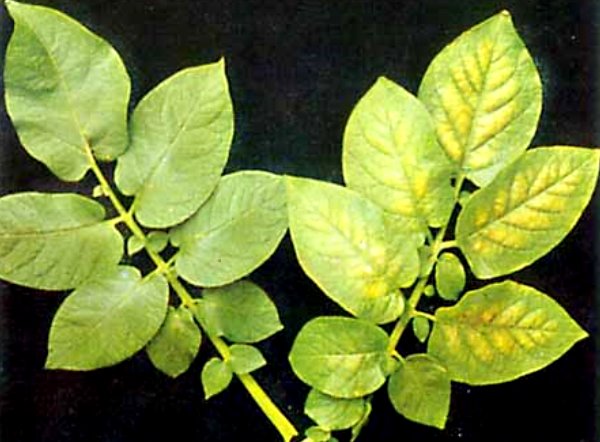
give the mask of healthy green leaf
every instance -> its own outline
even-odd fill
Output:
[[[33,192],[8,195],[0,198],[0,277],[10,282],[36,288],[50,290],[64,290],[77,287],[92,275],[102,274],[112,270],[120,260],[123,252],[123,241],[121,236],[111,223],[104,220],[105,212],[103,206],[88,198],[74,194],[45,194]]]
[[[283,328],[275,305],[261,288],[249,281],[241,281],[228,286],[204,290],[202,299],[197,301],[196,312],[202,319],[203,324],[214,336],[224,336],[230,341],[242,343],[253,343],[261,341],[279,331]]]
[[[324,394],[317,390],[312,389],[309,393],[306,400],[304,409],[305,413],[323,429],[330,431],[347,429],[357,424],[361,419],[365,412],[365,402],[363,398],[347,399],[337,398]]]
[[[230,383],[233,377],[233,373],[227,364],[219,358],[214,357],[207,361],[203,368],[201,375],[201,378],[205,395],[205,399],[208,399],[226,389]]]
[[[575,225],[589,201],[597,182],[600,154],[598,150],[568,147],[550,147],[532,149],[506,169],[487,187],[475,193],[458,218],[456,230],[456,238],[459,246],[464,253],[475,275],[480,278],[490,278],[514,272],[534,262],[555,247]]]
[[[171,242],[182,250],[176,255],[176,268],[179,274],[190,283],[205,287],[219,286],[230,283],[249,274],[267,259],[275,250],[287,228],[287,219],[285,195],[285,188],[281,177],[269,173],[257,171],[243,171],[223,177],[213,194],[192,218],[171,232]]]
[[[230,358],[228,362],[233,372],[237,374],[245,374],[256,370],[266,365],[266,361],[261,353],[257,348],[250,345],[240,344],[234,344],[229,348],[230,352]]]
[[[187,371],[197,354],[201,343],[201,333],[191,313],[186,307],[180,306],[178,309],[170,307],[165,320],[158,332],[146,347],[146,351],[150,359],[156,368],[168,375],[174,378]]]
[[[438,294],[444,299],[451,301],[458,299],[458,298],[464,289],[466,280],[465,272],[462,263],[456,255],[448,252],[444,253],[438,258],[435,270],[435,281]]]
[[[214,190],[226,162],[233,135],[233,113],[223,60],[216,63],[185,69],[168,78],[147,94],[137,106],[131,118],[131,143],[126,153],[119,158],[115,174],[115,180],[120,190],[127,195],[135,195],[134,206],[136,217],[145,226],[158,228],[171,226],[183,221],[195,212]]]
[[[127,243],[127,253],[130,257],[139,252],[146,246],[154,252],[159,253],[167,246],[169,240],[169,236],[166,232],[158,231],[152,231],[147,234],[146,239],[146,244],[138,237],[134,235],[129,237]]]
[[[372,411],[372,407],[370,401],[371,400],[366,400],[365,405],[365,411],[361,419],[357,424],[352,427],[351,433],[351,437],[350,442],[355,442],[359,435],[362,429],[368,422]]]
[[[44,7],[6,1],[6,5],[15,23],[15,28],[7,49],[4,75],[6,106],[21,142],[30,155],[42,162],[56,175],[63,180],[72,181],[80,180],[90,167],[90,158],[92,154],[101,160],[113,160],[124,151],[127,145],[127,108],[130,92],[130,81],[124,65],[116,51],[106,42],[71,18],[56,10]]]
[[[298,259],[306,274],[332,299],[352,314],[379,323],[388,322],[398,317],[402,312],[405,304],[397,292],[397,288],[411,285],[419,272],[419,262],[415,240],[399,234],[388,222],[380,208],[357,193],[341,186],[308,179],[287,177],[287,183],[290,230]]]
[[[293,370],[300,379],[314,388],[331,396],[342,398],[358,398],[376,391],[385,381],[388,358],[387,351],[388,336],[382,329],[366,321],[343,317],[318,317],[305,324],[295,339],[289,358]]]
[[[412,95],[401,87],[384,77],[380,77],[358,103],[349,118],[344,135],[343,160],[344,176],[347,186],[360,192],[392,214],[400,218],[405,232],[416,232],[423,236],[429,225],[438,227],[447,220],[454,203],[453,192],[450,182],[452,166],[437,141],[433,123],[425,107]]]
[[[158,331],[166,316],[169,290],[167,282],[160,274],[154,274],[142,279],[138,270],[132,267],[123,266],[115,268],[112,274],[91,279],[79,287],[65,300],[56,313],[51,327],[48,347],[49,351],[45,367],[52,369],[91,370],[116,364],[128,358],[143,348]]]
[[[517,33],[508,12],[503,11],[466,32],[441,51],[430,64],[420,86],[419,97],[432,115],[441,144],[458,169],[480,187],[489,183],[500,170],[515,159],[526,149],[534,135],[541,110],[541,82],[535,64]]]
[[[423,343],[427,340],[430,332],[430,324],[427,318],[421,316],[413,317],[412,324],[412,328],[415,335],[420,342]]]
[[[469,292],[453,307],[437,309],[432,335],[429,340],[428,352],[442,363],[448,370],[452,380],[475,385],[492,384],[510,381],[529,373],[542,369],[560,357],[575,343],[588,336],[563,309],[560,305],[546,295],[530,287],[507,281]]]
[[[424,288],[423,292],[425,296],[430,297],[432,297],[436,294],[435,289],[433,285],[428,285]]]
[[[388,394],[396,411],[408,419],[419,423],[443,429],[445,425],[449,410],[451,389],[450,379],[446,369],[429,356],[424,354],[416,354],[408,357],[400,364],[398,369],[390,378],[388,385]]]

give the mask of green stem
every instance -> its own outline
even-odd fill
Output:
[[[443,249],[457,246],[455,241],[443,241],[453,213],[451,213],[446,221],[437,233],[431,247],[431,254],[427,263],[425,274],[419,278],[407,302],[406,307],[396,324],[390,336],[387,349],[389,354],[393,355],[405,329],[410,321],[414,316],[420,314],[415,310],[423,294],[438,256]],[[454,195],[455,202],[457,201],[464,181],[464,175],[457,176]]]
[[[253,377],[249,374],[236,375],[259,407],[276,428],[285,442],[289,442],[294,436],[298,435],[298,431],[277,406]],[[88,146],[86,150],[90,166],[105,194],[113,205],[122,221],[133,234],[146,244],[146,236],[133,217],[132,213],[127,211],[106,179]],[[156,270],[164,275],[171,286],[180,299],[183,305],[191,308],[194,304],[194,299],[180,281],[171,269],[171,260],[166,263],[159,254],[145,247],[146,251],[156,266]],[[204,326],[205,333],[223,359],[227,361],[230,357],[229,347],[221,338],[207,333]]]

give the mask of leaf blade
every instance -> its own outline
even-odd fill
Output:
[[[0,199],[0,277],[13,283],[48,290],[66,290],[76,287],[94,274],[101,274],[114,268],[123,255],[123,239],[114,226],[104,220],[104,208],[99,203],[77,194],[47,194],[35,192],[24,192],[5,196]]]
[[[529,151],[505,170],[487,187],[475,193],[469,200],[458,219],[456,229],[457,243],[464,253],[475,275],[482,279],[500,276],[523,268],[547,253],[561,241],[573,227],[590,200],[597,180],[600,151],[595,150],[560,146],[537,148]]]
[[[135,109],[131,119],[131,143],[126,153],[118,159],[115,180],[120,190],[127,195],[135,195],[134,208],[137,219],[146,227],[155,228],[168,227],[183,221],[195,212],[214,190],[226,162],[233,135],[233,110],[226,77],[224,61],[185,69],[166,79],[147,94]]]
[[[461,262],[457,256],[451,253],[447,252],[441,255],[438,259],[435,270],[435,281],[438,294],[445,300],[452,301],[457,300],[465,287],[466,279],[465,272]]]
[[[285,196],[285,189],[280,176],[260,171],[244,171],[224,176],[212,195],[188,221],[172,230],[172,243],[180,248],[175,262],[178,273],[190,283],[204,287],[212,287],[225,285],[246,276],[267,260],[275,250],[287,230],[287,220]]]
[[[396,411],[412,421],[442,429],[445,427],[450,405],[451,384],[446,369],[426,354],[416,354],[408,356],[405,361],[399,365],[398,370],[390,377],[388,385],[388,395]]]
[[[201,379],[205,395],[205,399],[208,399],[226,389],[233,379],[233,373],[227,364],[219,358],[214,357],[206,362],[201,373]]]
[[[146,352],[149,358],[155,367],[172,378],[175,378],[187,371],[197,354],[201,344],[201,332],[196,324],[192,315],[186,307],[181,306],[178,308],[169,307],[165,320],[159,330],[146,347]]]
[[[366,408],[364,398],[346,399],[336,398],[325,394],[313,388],[309,393],[306,400],[304,408],[305,413],[323,429],[328,431],[343,430],[352,427],[358,423],[365,413]]]
[[[168,293],[168,285],[165,279],[157,274],[142,280],[138,270],[132,267],[120,266],[112,275],[91,279],[72,293],[63,303],[56,314],[51,327],[48,346],[49,350],[45,368],[86,371],[114,365],[133,355],[144,347],[159,329],[167,313]]]
[[[105,41],[68,16],[54,9],[9,1],[7,7],[15,23],[15,29],[7,50],[5,76],[7,109],[15,126],[21,142],[30,155],[42,162],[58,177],[67,181],[76,181],[82,178],[90,166],[89,151],[102,161],[113,160],[127,148],[127,108],[130,92],[130,80],[122,61],[116,51]]]
[[[418,273],[418,257],[415,239],[398,235],[392,238],[386,220],[380,208],[355,192],[337,185],[306,179],[288,177],[286,181],[288,192],[288,205],[291,236],[298,259],[304,271],[330,298],[352,314],[379,323],[389,322],[401,314],[404,304],[397,291],[399,287],[411,285]],[[381,308],[389,303],[390,308]]]
[[[357,319],[341,317],[318,317],[305,324],[295,339],[289,358],[293,371],[304,382],[316,389],[331,396],[350,399],[364,396],[377,390],[385,381],[388,358],[386,350],[388,338],[385,332],[373,324]]]
[[[431,113],[437,129],[438,137],[448,156],[467,177],[479,186],[483,186],[490,182],[497,173],[525,150],[533,137],[541,110],[541,81],[535,65],[524,44],[515,30],[509,12],[503,11],[464,33],[439,53],[428,67],[419,90],[419,97]]]
[[[545,367],[560,357],[573,345],[588,335],[554,300],[533,288],[510,281],[506,281],[469,292],[453,307],[436,310],[436,321],[429,341],[428,352],[445,366],[453,380],[474,385],[482,385],[507,382]]]
[[[343,168],[345,181],[349,187],[360,192],[389,212],[401,219],[400,224],[409,232],[416,232],[422,235],[427,232],[428,225],[439,227],[448,217],[453,205],[453,192],[450,182],[452,168],[444,152],[437,143],[433,124],[424,106],[413,96],[401,87],[384,77],[380,77],[356,105],[348,121],[344,135],[343,150]]]

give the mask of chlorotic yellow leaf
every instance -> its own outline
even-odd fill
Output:
[[[530,150],[500,174],[486,187],[473,194],[458,218],[456,232],[456,238],[459,246],[464,253],[475,275],[480,278],[490,278],[510,273],[525,267],[544,255],[559,243],[572,229],[590,200],[597,181],[600,151],[573,147],[549,147]]]
[[[439,139],[448,156],[467,177],[481,187],[490,182],[497,173],[526,149],[534,135],[541,110],[541,82],[535,64],[517,33],[508,12],[503,11],[471,29],[460,36],[437,55],[428,68],[419,90],[419,96],[433,117]]]
[[[466,293],[455,306],[436,310],[436,319],[428,345],[428,353],[436,358],[447,368],[452,380],[477,385],[507,382],[545,367],[560,357],[575,343],[588,336],[556,301],[533,288],[510,281],[494,284]]]

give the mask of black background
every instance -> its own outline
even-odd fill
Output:
[[[354,104],[379,75],[385,75],[414,92],[431,58],[458,34],[502,9],[510,9],[519,32],[538,65],[544,85],[544,108],[534,145],[565,144],[589,146],[600,144],[594,106],[598,99],[596,22],[593,1],[557,1],[425,0],[418,1],[238,0],[82,0],[38,1],[65,11],[111,42],[122,55],[133,81],[132,105],[161,80],[183,67],[211,62],[225,55],[236,117],[236,133],[227,171],[255,168],[341,182],[341,140],[345,122]],[[237,382],[224,393],[207,402],[202,399],[199,371],[212,350],[206,341],[190,371],[174,381],[158,373],[143,354],[112,368],[86,373],[43,370],[50,321],[65,294],[37,292],[0,282],[0,441],[115,442],[154,440],[224,441],[279,440],[278,435]],[[594,422],[600,420],[594,402],[598,378],[596,364],[597,318],[595,300],[595,248],[598,202],[596,196],[576,228],[555,251],[513,277],[553,295],[593,337],[581,342],[549,368],[509,384],[476,388],[455,384],[447,429],[442,432],[411,423],[394,413],[383,391],[375,396],[372,420],[361,436],[361,441],[533,441],[588,442],[596,440]],[[255,375],[299,428],[310,424],[301,411],[307,388],[291,374],[286,357],[296,332],[311,317],[325,313],[342,313],[300,272],[287,236],[277,253],[251,278],[273,295],[286,329],[261,346],[270,364]],[[0,194],[29,190],[63,190],[67,189],[21,150],[4,109],[0,114]],[[4,9],[0,17],[3,52],[12,27]],[[94,183],[88,176],[78,188],[89,192]]]

